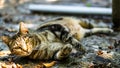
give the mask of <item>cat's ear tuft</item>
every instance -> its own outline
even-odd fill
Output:
[[[28,28],[25,26],[27,25],[22,22],[20,22],[19,31],[19,33],[23,34],[27,34],[28,32]]]
[[[2,41],[6,44],[9,44],[10,40],[10,37],[8,36],[1,36]]]

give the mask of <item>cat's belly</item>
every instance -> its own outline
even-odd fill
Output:
[[[37,47],[36,45],[36,47],[32,52],[29,57],[32,59],[37,59],[44,60],[53,59],[53,58],[58,51],[64,46],[64,44],[59,42],[55,42],[51,43],[43,43]]]

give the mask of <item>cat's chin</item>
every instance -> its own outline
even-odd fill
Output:
[[[13,55],[14,54],[20,56],[28,56],[30,53],[26,51],[24,51],[20,49],[14,49],[11,51]]]

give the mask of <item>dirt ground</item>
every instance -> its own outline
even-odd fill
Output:
[[[54,65],[50,68],[120,68],[120,32],[119,31],[109,34],[95,34],[84,38],[80,41],[84,47],[85,47],[87,52],[83,55],[81,53],[77,53],[77,54],[72,53],[69,58],[63,61],[56,61],[55,65],[53,64]],[[67,1],[67,0],[64,2],[62,0],[60,1],[56,1],[48,3],[48,2],[41,0],[33,0],[35,1],[29,0],[5,0],[5,3],[0,2],[0,5],[5,5],[0,7],[0,36],[5,35],[9,35],[11,36],[18,31],[18,23],[22,21],[24,21],[27,25],[28,23],[28,27],[30,30],[34,30],[38,28],[32,28],[34,27],[38,27],[38,25],[45,22],[46,21],[56,17],[66,16],[80,18],[93,19],[98,24],[102,22],[103,23],[107,24],[107,26],[111,27],[112,22],[111,21],[111,16],[107,16],[89,15],[69,15],[61,14],[47,13],[47,14],[42,12],[40,13],[33,13],[29,10],[27,8],[29,4],[34,3],[54,4],[63,4],[66,2],[68,6],[73,1],[71,0]],[[0,66],[4,63],[8,65],[18,66],[15,68],[20,68],[20,66],[24,68],[44,68],[44,64],[40,64],[43,63],[47,63],[51,62],[52,64],[52,60],[48,61],[30,60],[32,59],[18,57],[13,55],[7,55],[10,54],[8,47],[3,43],[1,39],[0,40]],[[97,1],[99,0],[84,0],[78,1],[80,0],[75,0],[72,4],[73,5],[91,6],[110,7],[111,1],[109,0],[109,2],[105,0],[104,1],[104,3],[98,2]],[[96,3],[99,3],[99,5],[96,5]],[[2,52],[5,51],[7,52]]]

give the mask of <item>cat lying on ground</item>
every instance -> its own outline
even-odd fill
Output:
[[[32,59],[38,59],[47,60],[52,59],[61,60],[68,57],[70,54],[72,50],[72,48],[76,48],[82,52],[85,52],[84,45],[83,47],[79,41],[81,39],[88,33],[106,32],[112,32],[112,29],[106,28],[98,28],[86,29],[81,26],[86,26],[90,27],[88,25],[84,23],[85,22],[71,17],[64,17],[62,18],[58,18],[54,20],[48,22],[41,25],[40,26],[34,33],[30,33],[26,26],[23,22],[20,23],[19,32],[12,37],[6,36],[2,36],[2,40],[7,44],[12,54],[13,54],[24,57],[27,56]]]

